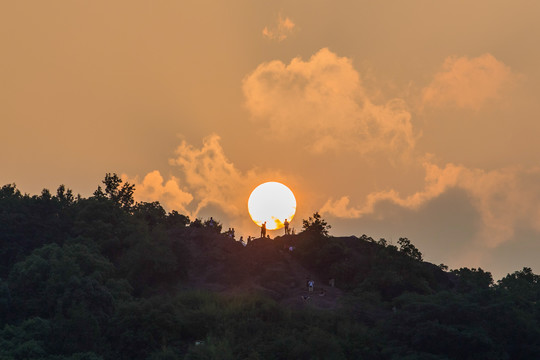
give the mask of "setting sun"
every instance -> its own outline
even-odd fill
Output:
[[[265,221],[267,230],[275,230],[283,227],[283,223],[286,219],[290,222],[294,216],[296,211],[296,200],[292,191],[286,186],[278,182],[266,182],[256,187],[252,192],[248,201],[248,211],[253,221],[260,227]]]

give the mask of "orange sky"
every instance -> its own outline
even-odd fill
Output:
[[[282,181],[296,193],[299,211],[291,226],[301,229],[301,220],[319,209],[332,226],[333,235],[365,234],[395,242],[401,236],[409,237],[429,261],[455,267],[482,267],[498,277],[527,265],[540,273],[540,145],[537,138],[540,134],[540,50],[536,44],[540,34],[540,3],[529,1],[294,1],[245,1],[206,1],[95,1],[1,2],[0,7],[0,121],[0,184],[15,183],[24,192],[38,194],[43,187],[54,189],[62,183],[86,197],[94,191],[106,172],[115,172],[136,183],[138,200],[159,200],[169,210],[176,209],[192,216],[213,216],[247,236],[259,231],[248,217],[246,204],[251,190],[263,181]]]

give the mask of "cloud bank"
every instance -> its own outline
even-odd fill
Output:
[[[255,121],[259,121],[277,139],[304,141],[305,147],[316,153],[328,151],[351,150],[364,154],[371,152],[384,151],[403,152],[412,149],[416,143],[411,122],[411,116],[403,99],[392,99],[383,104],[375,104],[366,95],[358,72],[354,69],[351,59],[339,56],[324,47],[307,61],[295,57],[288,65],[278,60],[261,64],[254,71],[244,78],[243,87],[247,107]]]
[[[202,147],[198,148],[184,141],[178,146],[175,152],[176,156],[168,161],[175,169],[179,176],[170,176],[166,182],[158,170],[153,171],[145,175],[141,182],[138,177],[130,178],[124,174],[123,178],[136,186],[134,196],[137,201],[158,201],[168,210],[176,210],[193,218],[198,217],[202,209],[212,205],[220,209],[230,217],[247,216],[247,199],[251,190],[264,181],[279,179],[281,175],[277,172],[252,170],[242,172],[228,159],[220,142],[220,137],[215,133],[203,139]]]
[[[511,240],[518,225],[526,225],[540,232],[540,168],[525,169],[517,167],[488,171],[480,169],[469,169],[463,166],[448,163],[443,168],[426,160],[424,164],[425,172],[425,183],[423,189],[410,195],[404,196],[393,190],[372,193],[367,196],[364,204],[358,207],[351,207],[349,197],[345,196],[335,200],[330,198],[322,208],[320,212],[343,218],[359,218],[367,214],[374,213],[377,204],[386,201],[412,210],[416,210],[450,189],[458,188],[465,191],[469,196],[473,205],[481,216],[482,226],[478,233],[478,240],[489,247],[495,247],[507,241]]]
[[[179,167],[186,186],[192,191],[197,202],[197,206],[194,213],[198,214],[200,210],[210,204],[217,205],[225,211],[232,214],[237,215],[240,211],[238,205],[239,191],[248,180],[247,176],[241,173],[225,155],[224,151],[220,143],[220,137],[214,134],[204,138],[202,147],[198,149],[184,141],[180,145],[176,150],[176,158],[170,160],[170,164]]]

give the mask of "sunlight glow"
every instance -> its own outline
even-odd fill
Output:
[[[292,191],[286,186],[278,182],[266,182],[256,187],[252,192],[248,201],[248,211],[253,221],[260,227],[266,220],[266,228],[269,230],[275,230],[284,227],[283,222],[287,219],[290,223],[296,212],[296,200]]]

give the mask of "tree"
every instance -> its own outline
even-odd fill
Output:
[[[401,252],[416,260],[421,261],[423,260],[422,255],[422,253],[412,244],[408,238],[401,238],[397,241],[400,246],[400,252]]]
[[[181,228],[188,226],[190,222],[190,220],[188,216],[179,213],[175,210],[172,210],[167,216],[166,223],[170,226],[174,226],[183,227]]]
[[[204,227],[209,229],[219,234],[220,233],[221,233],[222,228],[222,224],[218,221],[212,218],[210,218],[203,222]]]
[[[133,208],[133,214],[137,217],[143,219],[149,227],[151,229],[160,224],[164,223],[166,219],[166,213],[158,201],[153,202],[138,202]]]
[[[452,270],[453,274],[457,275],[458,279],[456,286],[457,290],[463,292],[469,292],[489,289],[493,284],[493,278],[491,273],[479,268],[478,269],[474,268],[470,269],[466,267],[463,267],[458,270]]]
[[[10,286],[14,313],[30,316],[50,317],[75,303],[84,303],[88,308],[95,309],[94,315],[104,318],[112,311],[112,299],[103,284],[113,274],[114,266],[98,252],[82,244],[73,244],[61,246],[54,243],[43,246],[35,250],[22,261],[13,266],[8,279]]]
[[[65,184],[64,186],[63,184],[58,187],[57,192],[56,199],[64,206],[70,205],[74,202],[74,198],[73,193],[71,189],[66,189]]]
[[[17,189],[15,184],[11,184],[7,184],[3,186],[0,189],[0,200],[2,200],[12,198],[20,198],[21,194],[19,190]]]
[[[100,199],[107,198],[117,204],[122,208],[126,210],[130,210],[134,202],[133,194],[135,189],[135,185],[130,184],[127,182],[122,185],[123,181],[114,173],[107,173],[104,180],[102,181],[105,186],[105,190],[104,193],[102,189],[99,185],[98,188],[94,193],[94,197]]]
[[[202,228],[204,226],[202,220],[198,218],[194,218],[196,219],[194,220],[190,223],[190,227],[197,228]]]
[[[498,288],[512,295],[514,299],[526,300],[532,302],[536,302],[540,300],[540,276],[533,273],[531,268],[525,267],[520,271],[516,271],[513,273],[506,276],[497,282]]]
[[[303,229],[304,231],[322,235],[326,237],[329,236],[328,231],[331,227],[321,216],[318,212],[314,212],[313,217],[311,217],[307,220],[303,219]]]

